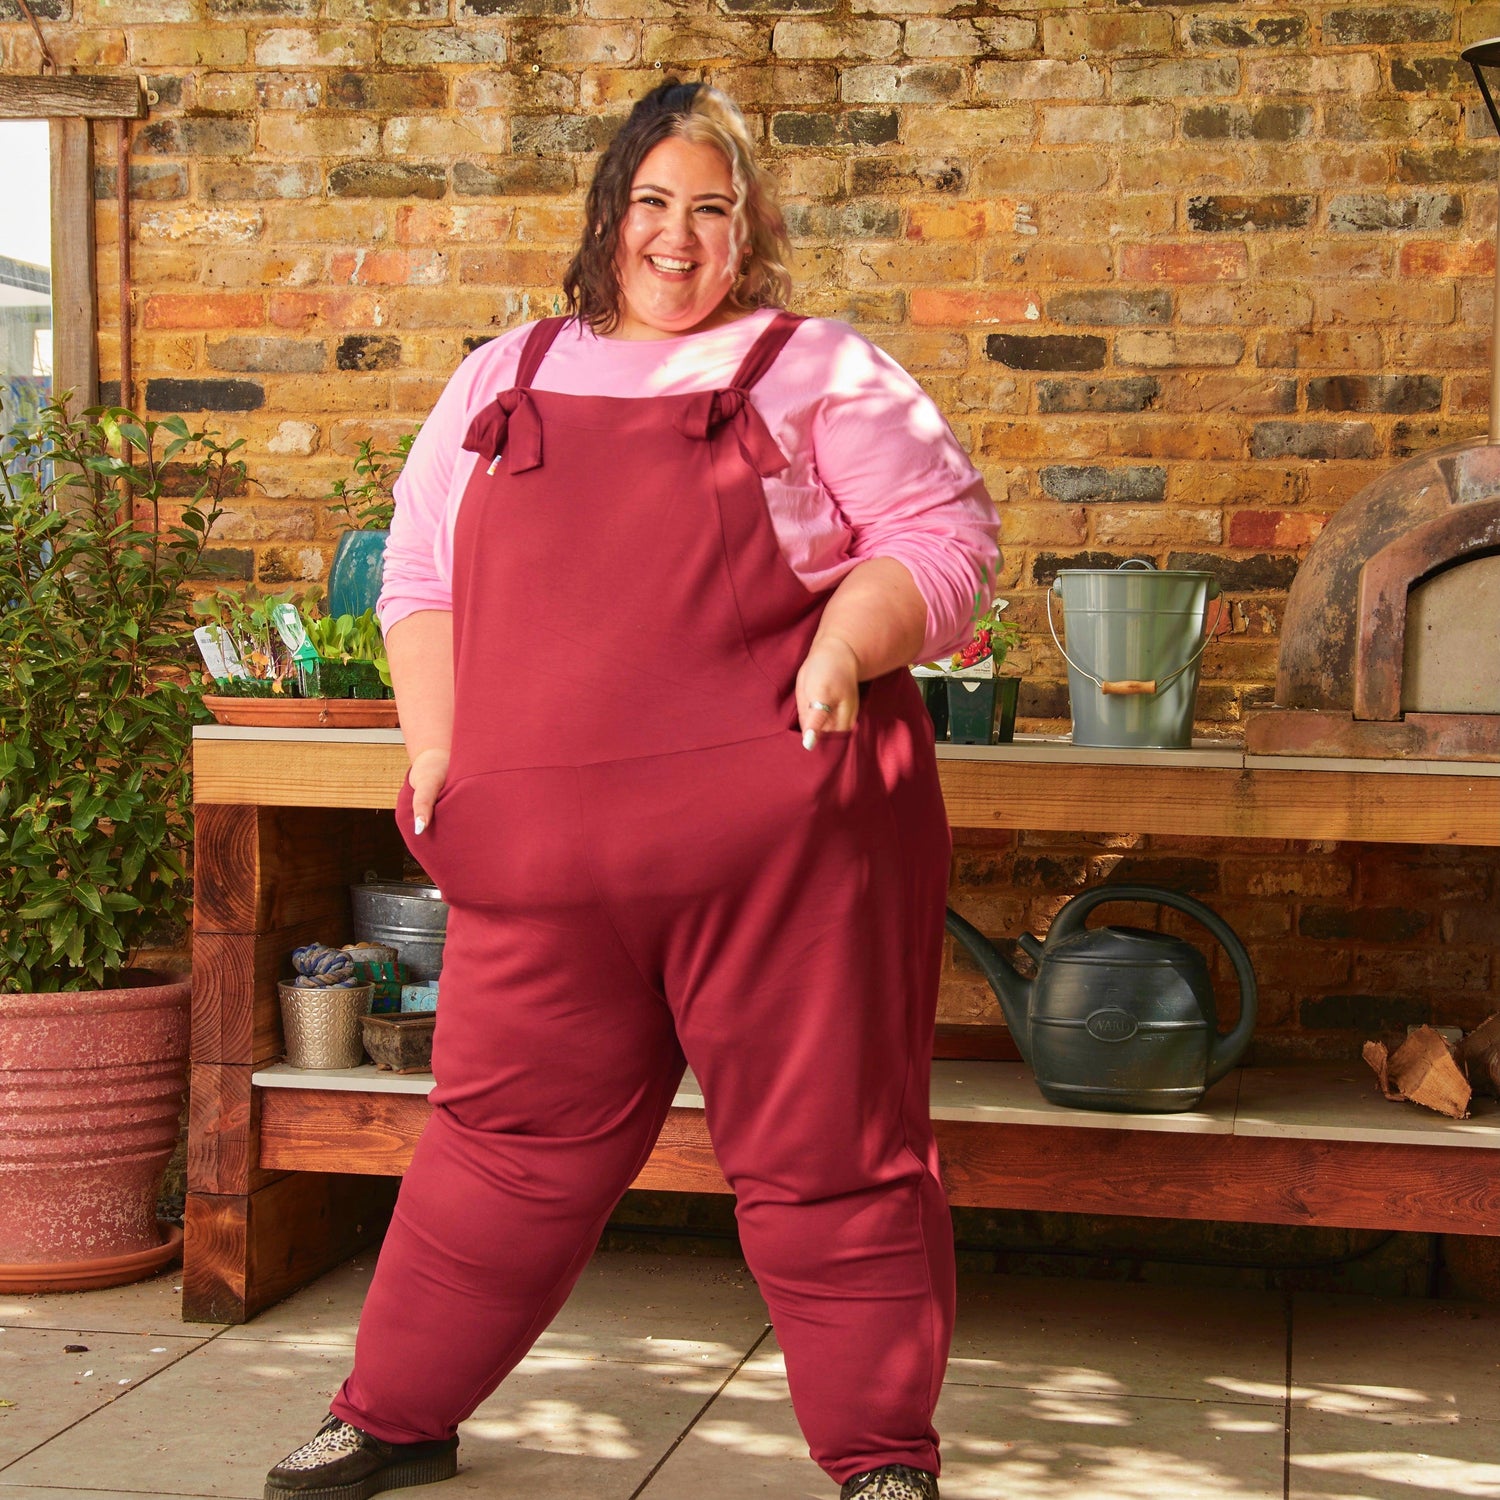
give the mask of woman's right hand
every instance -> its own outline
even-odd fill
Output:
[[[437,797],[445,782],[451,753],[447,750],[434,748],[422,751],[414,758],[409,769],[408,777],[413,793],[412,807],[415,833],[419,836],[430,823]]]

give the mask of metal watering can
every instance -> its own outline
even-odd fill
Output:
[[[1050,1102],[1073,1107],[1124,1112],[1169,1112],[1193,1109],[1207,1089],[1236,1065],[1251,1040],[1257,1013],[1257,985],[1247,951],[1228,925],[1204,905],[1176,892],[1144,886],[1118,885],[1095,888],[1072,899],[1054,919],[1044,943],[1024,934],[1018,944],[1038,965],[1037,979],[1027,982],[972,925],[949,909],[946,927],[978,960],[1000,1002],[1008,1026],[1041,1091]],[[1084,928],[1085,917],[1099,904],[1115,902],[1147,902],[1173,908],[1199,920],[1229,953],[1240,987],[1240,1018],[1231,1033],[1218,1035],[1214,995],[1206,961],[1195,947],[1182,939],[1129,927]]]

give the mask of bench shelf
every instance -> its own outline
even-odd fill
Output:
[[[428,1109],[430,1077],[378,1075],[372,1066],[337,1075],[298,1073],[277,1062],[282,1052],[275,984],[292,946],[348,938],[347,886],[368,874],[396,875],[405,852],[391,815],[407,763],[399,730],[261,730],[207,726],[195,729],[196,879],[193,1042],[183,1310],[188,1318],[242,1322],[378,1235]],[[1022,1064],[971,1057],[934,1064],[933,1111],[950,1199],[955,1205],[1500,1235],[1500,1106],[1479,1107],[1472,1121],[1454,1122],[1381,1100],[1363,1064],[1303,1064],[1233,1073],[1190,1115],[1125,1116],[1059,1108],[1042,1101]],[[940,772],[953,827],[1500,845],[1500,766],[1249,758],[1236,746],[1204,743],[1182,752],[1084,750],[1053,740],[1028,740],[1003,748],[940,747]],[[687,1191],[727,1191],[707,1138],[701,1099],[687,1079],[637,1187]],[[999,1055],[992,1042],[970,1043],[967,1051]]]

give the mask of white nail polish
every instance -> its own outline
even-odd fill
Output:
[[[818,737],[817,732],[811,729],[809,729],[804,732],[802,739],[803,748],[807,750],[811,750],[815,747]]]
[[[425,830],[426,824],[426,820],[418,816],[414,818],[414,830],[415,834],[420,835]]]

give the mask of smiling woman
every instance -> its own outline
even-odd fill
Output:
[[[733,217],[734,198],[729,164],[717,147],[672,138],[656,146],[643,161],[630,194],[630,206],[619,234],[614,262],[625,305],[612,336],[624,338],[659,338],[699,331],[742,314],[726,298],[738,274]]]
[[[566,289],[570,312],[509,331],[475,351],[446,386],[399,480],[381,611],[410,768],[395,810],[402,836],[450,904],[429,1123],[411,1166],[362,1317],[355,1364],[321,1432],[269,1474],[266,1496],[348,1498],[453,1474],[457,1426],[515,1365],[567,1295],[613,1205],[647,1156],[689,1062],[703,1089],[717,1157],[736,1193],[744,1248],[771,1308],[799,1421],[843,1500],[935,1500],[939,1448],[931,1422],[952,1322],[953,1251],[926,1097],[950,851],[929,720],[907,666],[969,637],[972,606],[996,560],[994,507],[933,402],[903,369],[844,323],[789,313],[785,223],[736,106],[713,88],[670,81],[641,99],[600,160]],[[559,666],[584,690],[558,691]]]
[[[623,133],[603,156],[587,197],[586,220],[590,227],[562,282],[571,310],[597,334],[634,338],[668,337],[704,330],[763,307],[785,307],[790,294],[784,222],[770,178],[754,159],[740,116],[720,93],[693,85],[667,85],[661,92],[660,109]]]

